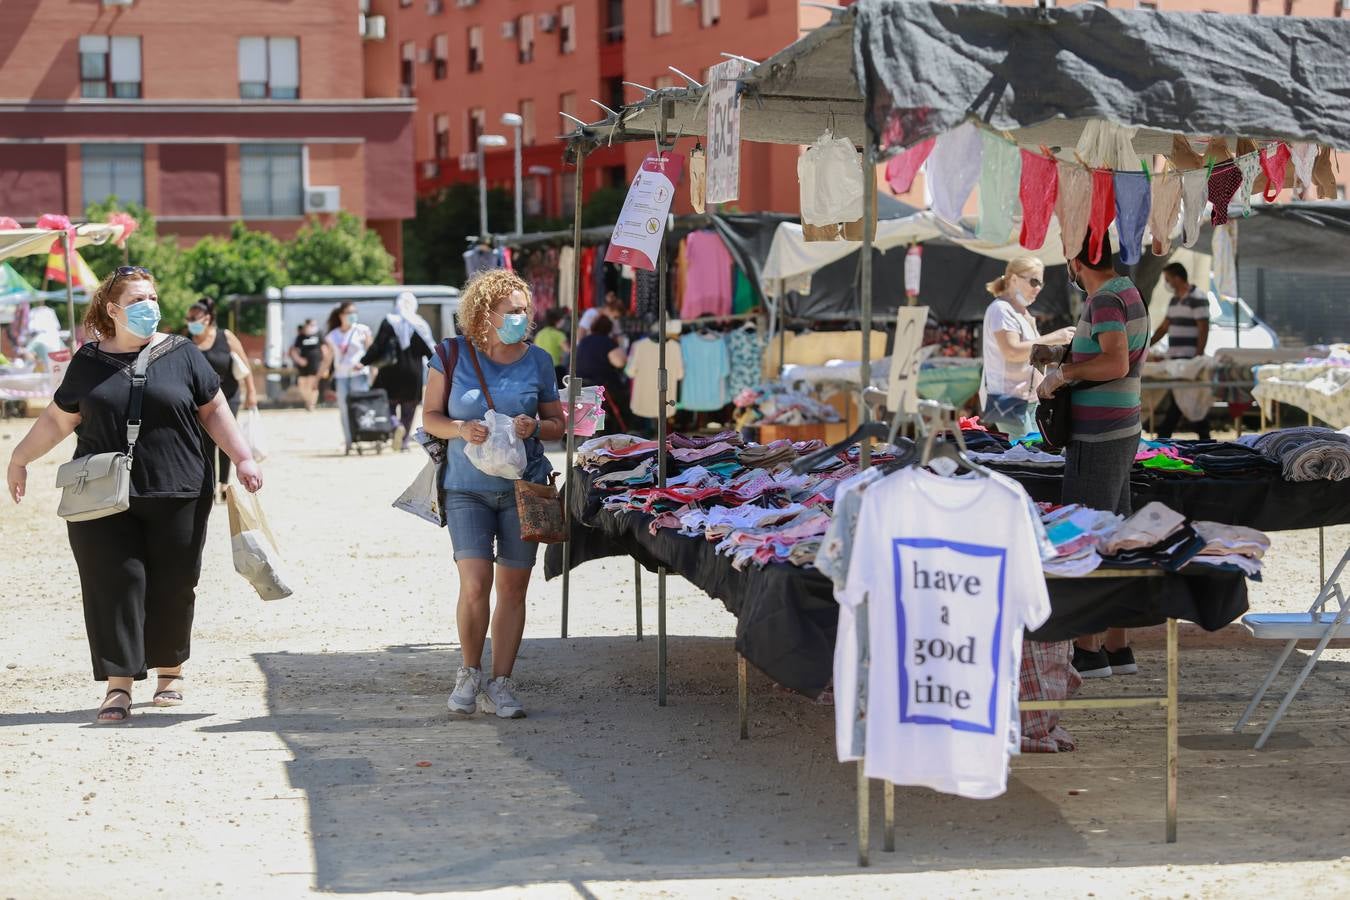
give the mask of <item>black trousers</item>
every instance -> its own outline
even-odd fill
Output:
[[[211,497],[195,498],[132,498],[128,512],[91,521],[67,523],[69,540],[80,574],[86,627],[95,681],[104,681],[111,677],[146,678],[148,668],[174,667],[189,659],[191,630]]]
[[[1157,436],[1161,439],[1170,439],[1183,419],[1183,414],[1174,396],[1169,392],[1167,400],[1168,407],[1157,427]],[[1202,419],[1196,422],[1186,424],[1192,426],[1196,432],[1199,440],[1206,441],[1212,439],[1207,419]]]

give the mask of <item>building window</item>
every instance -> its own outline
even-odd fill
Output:
[[[700,23],[701,27],[706,28],[712,27],[718,24],[720,20],[720,0],[701,0],[700,19]]]
[[[561,198],[562,214],[564,218],[572,217],[575,213],[575,196],[577,173],[573,171],[562,172],[560,180],[561,186]]]
[[[534,29],[535,19],[533,14],[524,14],[517,19],[516,30],[518,41],[518,62],[523,64],[532,62],[534,57]]]
[[[449,37],[445,34],[437,34],[433,40],[433,72],[435,80],[446,80],[448,73]]]
[[[521,138],[523,146],[533,146],[536,141],[535,118],[535,105],[533,99],[524,99],[519,102],[518,113],[522,119]]]
[[[483,50],[483,27],[476,25],[469,28],[468,33],[468,72],[475,72],[481,71],[484,65]]]
[[[81,96],[88,98],[107,98],[136,99],[142,96],[140,36],[83,35],[79,41]]]
[[[560,23],[559,30],[560,50],[561,54],[570,54],[576,51],[576,39],[575,6],[567,5],[560,8]]]
[[[144,179],[143,146],[136,144],[85,144],[82,148],[82,190],[84,207],[105,201],[110,197],[115,197],[124,204],[131,203],[144,205]]]
[[[244,144],[240,146],[241,205],[243,217],[300,217],[303,213],[303,181],[302,146],[298,144]]]
[[[411,41],[402,43],[400,51],[400,95],[405,98],[412,97],[415,83],[416,44]]]
[[[576,105],[576,95],[573,91],[559,95],[559,112],[573,116],[577,116]],[[564,127],[570,129],[573,123],[567,122]]]
[[[624,23],[623,0],[606,0],[606,16],[604,34],[606,43],[617,43],[624,41]]]
[[[240,95],[241,99],[273,99],[290,100],[299,98],[298,39],[293,37],[244,37],[239,39],[238,56]]]
[[[468,139],[468,151],[475,154],[478,149],[478,138],[486,132],[486,114],[484,108],[473,108],[468,111],[468,129],[466,134]]]
[[[673,0],[654,0],[653,36],[661,36],[670,34],[673,30],[672,11]],[[751,0],[752,4],[759,0]]]
[[[450,131],[449,116],[445,114],[437,114],[433,117],[435,140],[435,159],[444,160],[450,158]]]

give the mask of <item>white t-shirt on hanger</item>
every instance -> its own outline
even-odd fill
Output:
[[[945,478],[911,466],[869,486],[863,496],[845,591],[837,596],[841,605],[857,606],[867,598],[869,651],[865,774],[901,785],[921,786],[978,800],[1005,792],[1009,756],[1019,746],[1017,694],[1023,628],[1037,628],[1051,614],[1036,531],[1025,490],[1004,476]],[[839,747],[841,761],[849,748]]]

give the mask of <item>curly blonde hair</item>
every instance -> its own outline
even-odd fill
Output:
[[[527,305],[531,300],[530,289],[526,282],[513,272],[503,269],[492,269],[480,273],[472,278],[462,292],[457,316],[461,332],[480,350],[486,350],[491,327],[488,314],[499,300],[518,290],[526,297]],[[533,331],[533,321],[529,329]]]
[[[114,322],[108,307],[116,303],[129,283],[137,281],[147,281],[156,286],[153,276],[143,270],[139,270],[124,276],[119,276],[115,269],[101,282],[92,295],[83,320],[83,326],[89,334],[101,340],[113,337],[115,330]]]

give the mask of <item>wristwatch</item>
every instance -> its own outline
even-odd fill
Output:
[[[542,424],[542,420],[536,417],[536,425],[534,430],[532,434],[531,433],[531,438],[538,438],[541,432]]]

